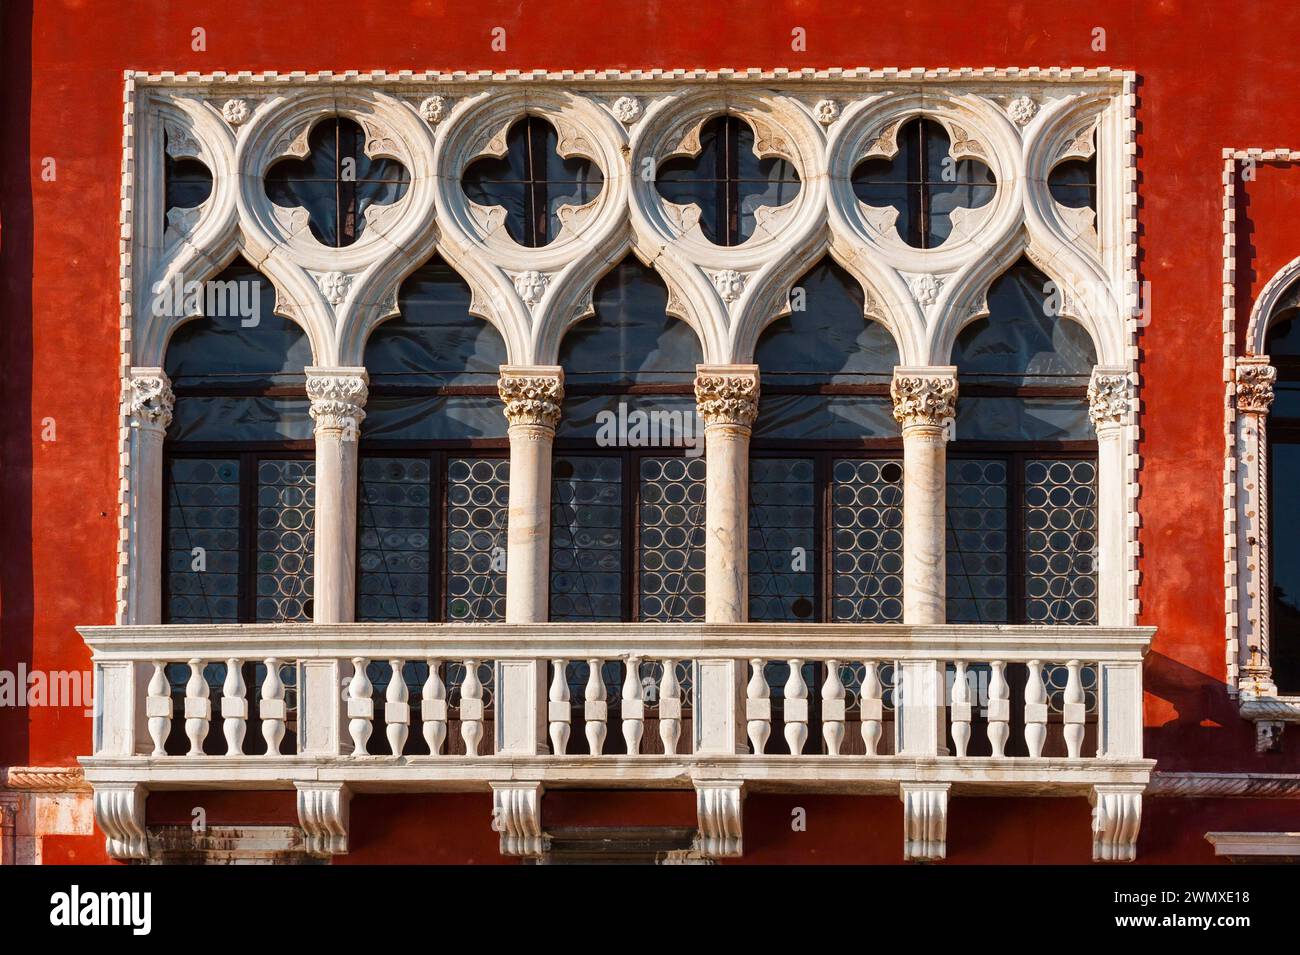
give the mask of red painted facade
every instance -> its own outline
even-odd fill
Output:
[[[1141,623],[1159,627],[1146,667],[1146,752],[1162,770],[1300,772],[1300,732],[1289,730],[1282,753],[1256,755],[1252,725],[1240,719],[1225,686],[1223,547],[1222,149],[1300,146],[1300,62],[1285,54],[1300,37],[1300,8],[1293,4],[1108,0],[1091,4],[926,0],[866,8],[791,0],[743,2],[426,2],[120,3],[95,0],[9,1],[4,12],[0,288],[5,425],[0,437],[0,668],[88,669],[89,656],[74,626],[113,622],[118,501],[118,232],[123,70],[266,70],[908,66],[1106,66],[1137,71],[1141,278],[1150,283],[1150,324],[1142,330]],[[746,805],[746,862],[899,862],[901,810],[897,799],[755,795]],[[484,795],[364,796],[354,801],[351,862],[500,862]],[[1086,862],[1090,855],[1085,801],[956,798],[950,811],[949,862]],[[1138,858],[1144,862],[1212,861],[1204,832],[1217,829],[1300,829],[1300,800],[1146,800]],[[1250,247],[1251,268],[1239,272],[1240,330],[1259,287],[1299,252],[1295,169],[1263,165],[1249,189],[1238,243]],[[0,765],[67,765],[90,750],[91,723],[79,709],[0,709]],[[569,825],[694,819],[684,794],[594,797],[548,794],[545,812]],[[218,800],[210,808],[211,823],[293,819],[292,801],[278,794]],[[99,836],[47,838],[45,861],[103,861],[103,841]],[[157,796],[149,801],[151,822],[177,812]],[[507,52],[492,53],[490,29],[507,29]],[[790,830],[795,805],[808,810],[807,832]],[[790,50],[795,26],[807,31],[807,52]],[[192,28],[206,29],[207,51],[191,50]],[[1093,50],[1093,28],[1105,28],[1106,50]],[[55,181],[41,179],[46,157],[56,163]],[[51,418],[56,440],[42,440]]]

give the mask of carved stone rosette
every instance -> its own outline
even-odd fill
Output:
[[[533,368],[523,366],[503,367],[498,383],[498,392],[505,406],[504,413],[511,427],[521,426],[547,429],[553,432],[558,424],[564,396],[564,383],[561,368],[548,366]]]
[[[1100,431],[1109,427],[1117,427],[1123,424],[1131,406],[1130,389],[1128,375],[1121,371],[1105,371],[1098,369],[1092,374],[1088,388],[1089,415],[1096,430]]]
[[[127,403],[131,427],[155,431],[161,433],[166,431],[172,421],[175,399],[170,380],[161,368],[132,368],[129,377]]]
[[[1276,367],[1270,365],[1267,356],[1252,356],[1238,359],[1236,370],[1236,401],[1238,411],[1245,414],[1267,415],[1274,398],[1273,388],[1277,375]]]
[[[958,385],[954,369],[928,370],[898,368],[891,382],[891,394],[894,416],[904,430],[917,427],[940,428],[955,416]]]
[[[706,427],[721,426],[751,428],[756,417],[760,390],[758,372],[755,366],[702,366],[695,380],[695,394],[698,413]]]
[[[358,440],[360,423],[365,417],[364,406],[368,397],[367,377],[364,369],[325,369],[313,368],[307,370],[306,390],[311,402],[310,412],[317,432],[339,431],[344,442]]]

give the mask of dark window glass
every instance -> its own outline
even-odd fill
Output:
[[[367,213],[372,207],[393,204],[404,195],[410,183],[410,174],[396,159],[368,156],[365,151],[366,137],[361,125],[342,117],[322,121],[312,128],[308,137],[309,154],[304,158],[290,158],[279,161],[267,172],[265,185],[266,195],[276,205],[287,208],[302,207],[307,210],[312,234],[322,244],[332,247],[348,246],[361,238],[367,223]]]
[[[838,621],[902,622],[902,522],[903,514],[901,461],[885,459],[837,459],[832,462],[831,487],[832,596],[831,619]]]
[[[661,165],[657,173],[656,186],[663,198],[678,205],[696,205],[700,210],[699,224],[705,237],[715,244],[726,246],[738,245],[751,237],[759,228],[758,209],[765,207],[778,207],[791,202],[798,194],[800,183],[798,172],[791,163],[778,157],[762,158],[755,154],[754,131],[741,117],[725,115],[706,121],[700,132],[701,149],[697,155],[672,158]]]
[[[552,484],[550,615],[551,621],[617,621],[623,619],[623,524],[624,506],[622,458],[610,456],[556,456]]]
[[[756,621],[809,621],[815,619],[818,556],[815,543],[817,506],[814,473],[816,462],[810,458],[777,458],[755,457],[750,464],[749,538],[749,619]]]
[[[506,230],[514,241],[528,247],[545,246],[556,238],[561,230],[564,207],[579,207],[595,199],[603,187],[603,176],[598,166],[580,156],[564,157],[557,152],[558,136],[554,127],[541,117],[528,116],[512,125],[506,136],[507,150],[504,156],[478,159],[466,171],[462,182],[466,197],[479,205],[504,207]]]
[[[638,619],[648,621],[702,620],[704,616],[704,519],[705,463],[702,458],[668,457],[642,457],[640,461]]]
[[[310,621],[311,616],[312,576],[314,545],[315,462],[308,460],[263,460],[258,463],[256,559],[256,622]]]
[[[168,477],[168,537],[166,549],[168,603],[167,618],[171,623],[235,623],[239,621],[240,525],[240,463],[238,459],[181,458],[170,461]]]
[[[1300,294],[1299,285],[1284,295],[1266,338],[1266,351],[1277,370],[1274,401],[1268,419],[1269,568],[1270,608],[1269,656],[1275,683],[1282,694],[1300,694],[1300,536],[1294,532],[1300,521],[1300,453],[1300,325],[1295,304]]]
[[[431,619],[431,542],[437,494],[435,474],[428,460],[416,458],[368,457],[361,461],[359,477],[359,505],[357,621],[426,621]]]
[[[1049,174],[1049,190],[1054,200],[1064,206],[1072,208],[1089,208],[1095,212],[1097,208],[1097,179],[1096,158],[1094,156],[1086,160],[1072,159],[1061,162]]]
[[[941,123],[918,117],[902,125],[897,132],[897,153],[891,158],[874,157],[865,160],[853,171],[852,182],[856,196],[864,204],[875,207],[891,206],[898,210],[897,229],[901,238],[914,248],[933,248],[940,246],[952,233],[952,213],[959,208],[978,208],[991,201],[996,191],[996,180],[987,164],[973,159],[956,160],[951,156],[949,135]]]
[[[210,196],[213,184],[213,177],[206,165],[197,159],[187,158],[174,158],[166,151],[166,139],[164,137],[164,227],[168,223],[172,209],[183,210],[197,208]]]

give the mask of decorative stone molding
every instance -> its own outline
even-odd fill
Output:
[[[1098,432],[1105,428],[1118,427],[1125,423],[1131,406],[1130,385],[1127,373],[1122,370],[1106,369],[1098,367],[1093,371],[1088,387],[1087,396],[1089,404],[1089,416]]]
[[[752,427],[757,414],[759,394],[759,374],[756,366],[710,366],[702,365],[697,368],[695,391],[698,413],[706,426],[727,426]]]
[[[1136,860],[1136,848],[1141,820],[1143,785],[1106,785],[1094,787],[1090,797],[1093,808],[1092,822],[1093,840],[1093,862],[1128,862]]]
[[[898,367],[890,384],[894,418],[904,429],[916,427],[942,427],[955,417],[958,386],[955,367],[937,368],[916,368]]]
[[[143,785],[133,783],[95,783],[93,795],[93,806],[96,822],[106,837],[106,851],[110,857],[123,860],[148,858],[148,847],[145,826],[145,803],[148,795]]]
[[[1219,832],[1206,832],[1205,837],[1214,847],[1215,855],[1229,858],[1234,861],[1253,862],[1261,859],[1288,860],[1300,860],[1300,832]]]
[[[221,109],[222,115],[226,122],[233,126],[237,127],[247,121],[251,113],[250,107],[245,99],[239,98],[233,98],[225,102]]]
[[[172,421],[175,399],[170,380],[162,368],[131,368],[128,380],[129,395],[127,412],[132,427],[165,432]]]
[[[314,278],[326,301],[331,305],[337,307],[345,300],[350,290],[353,280],[351,275],[336,270],[321,274],[314,274]]]
[[[1031,98],[1027,96],[1018,96],[1008,104],[1007,111],[1009,117],[1017,127],[1025,127],[1037,115],[1039,108],[1037,103]]]
[[[617,120],[627,126],[634,124],[641,115],[642,109],[638,100],[630,96],[622,96],[615,100],[612,107],[612,112]]]
[[[447,99],[443,95],[433,94],[422,100],[419,106],[419,112],[422,119],[431,126],[435,126],[442,121],[446,114],[448,105]]]
[[[1151,782],[1145,792],[1146,796],[1159,797],[1300,799],[1300,774],[1210,773],[1156,771],[1152,776]]]
[[[728,305],[740,298],[744,291],[746,279],[743,274],[731,269],[716,272],[712,276],[713,285],[721,299]]]
[[[813,108],[814,116],[820,125],[828,126],[834,122],[839,116],[840,112],[840,108],[837,102],[832,99],[821,99],[816,102]]]
[[[541,804],[544,788],[541,783],[527,782],[513,783],[492,783],[493,801],[493,830],[500,832],[500,850],[503,855],[529,857],[538,857],[547,851],[549,841],[543,833],[541,823]]]
[[[924,307],[932,306],[937,302],[944,280],[936,278],[933,274],[925,273],[909,280],[909,287],[918,304]]]
[[[79,793],[91,791],[91,786],[86,782],[83,770],[79,767],[43,767],[14,766],[0,768],[0,791],[13,791],[43,793]]]
[[[743,814],[744,784],[732,781],[697,780],[694,784],[697,800],[697,816],[699,831],[694,850],[707,858],[740,857],[743,853]]]
[[[345,368],[331,369],[311,367],[306,369],[306,390],[311,403],[310,412],[317,432],[340,431],[344,441],[356,441],[359,436],[359,428],[366,415],[364,407],[368,397],[368,376],[364,368]]]
[[[546,291],[549,279],[545,274],[535,270],[528,270],[515,276],[513,282],[515,290],[525,304],[531,308],[540,302]]]
[[[497,390],[505,406],[504,413],[511,427],[520,426],[540,427],[554,431],[559,421],[564,395],[564,376],[560,366],[502,366]]]
[[[1238,359],[1236,365],[1236,408],[1242,414],[1267,415],[1274,399],[1274,386],[1278,370],[1270,364],[1267,356],[1247,356]]]
[[[343,783],[296,782],[297,806],[300,824],[304,832],[306,852],[314,857],[323,858],[347,853],[350,822],[350,809],[351,789]]]
[[[900,798],[904,806],[904,861],[921,862],[941,861],[946,857],[946,833],[950,784],[904,783],[900,785]]]

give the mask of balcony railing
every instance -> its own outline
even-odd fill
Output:
[[[149,790],[173,788],[296,788],[310,847],[321,853],[343,851],[350,792],[494,790],[505,851],[541,851],[540,795],[545,787],[696,788],[703,848],[708,854],[734,854],[740,849],[740,802],[745,789],[900,794],[907,808],[907,855],[914,858],[941,858],[948,792],[1090,796],[1094,801],[1095,851],[1102,858],[1128,858],[1151,762],[1142,758],[1142,661],[1152,629],[1095,627],[710,624],[341,624],[89,627],[80,630],[94,655],[98,686],[94,756],[83,759],[102,819],[119,819],[123,855],[142,851],[143,825],[123,825]]]

